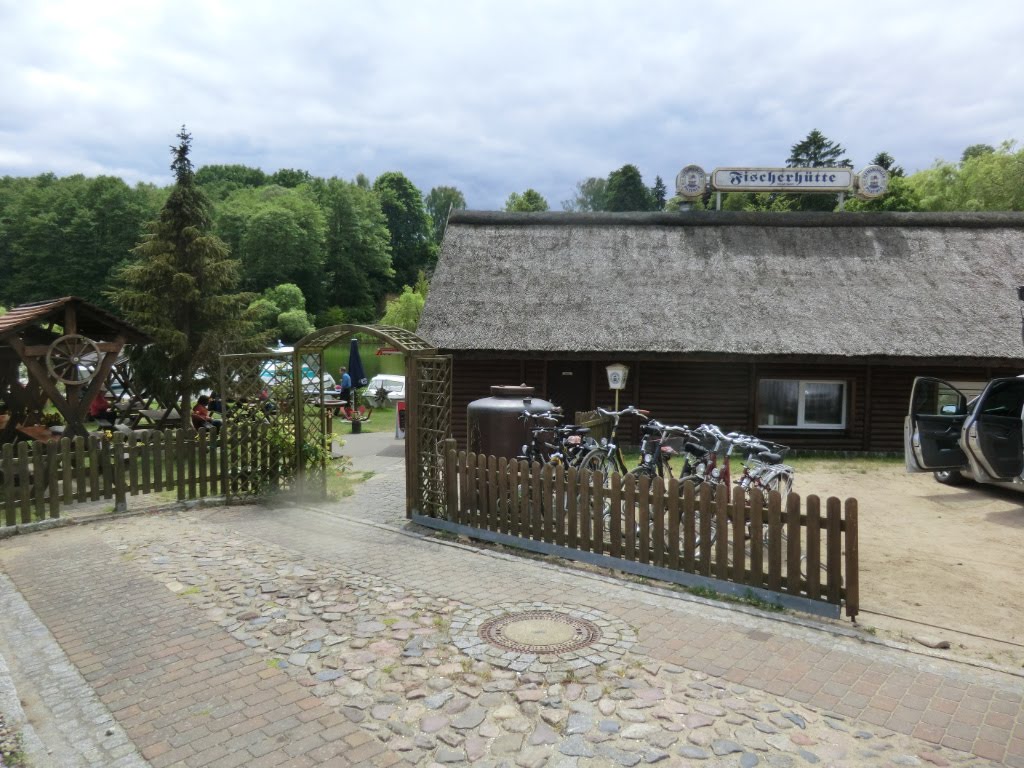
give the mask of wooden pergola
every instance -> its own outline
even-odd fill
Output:
[[[65,421],[65,434],[85,436],[90,403],[104,388],[111,371],[126,344],[143,344],[151,341],[145,334],[103,309],[75,296],[17,306],[0,318],[0,396],[11,414],[8,424],[0,431],[0,443],[14,441],[18,428],[29,429],[39,424],[43,408],[51,401]],[[22,364],[27,372],[27,381],[18,376]]]

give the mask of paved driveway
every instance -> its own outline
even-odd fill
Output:
[[[1024,681],[1016,675],[892,648],[844,628],[720,606],[659,589],[431,538],[404,528],[401,462],[378,461],[394,442],[379,436],[376,450],[361,444],[377,474],[344,502],[317,509],[284,506],[193,509],[65,528],[0,541],[0,624],[5,640],[0,650],[29,720],[25,738],[37,765],[270,766],[355,765],[597,766],[668,765],[985,765],[991,761],[1024,767]]]

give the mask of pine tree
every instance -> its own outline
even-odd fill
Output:
[[[654,185],[651,190],[651,194],[653,202],[653,209],[657,211],[661,211],[665,209],[667,194],[667,189],[663,180],[660,175],[656,175],[656,180]]]
[[[787,167],[852,167],[852,163],[843,156],[846,150],[839,144],[831,141],[815,128],[802,141],[792,146],[790,156],[787,161]],[[833,194],[804,194],[779,196],[787,199],[793,210],[804,211],[834,211],[837,205],[837,196]]]
[[[840,145],[827,139],[819,130],[813,129],[806,138],[792,147],[790,156],[787,162],[787,167],[852,167],[852,163],[846,158],[839,159],[845,154],[845,149]]]
[[[168,405],[174,404],[182,414],[190,413],[197,376],[203,369],[212,376],[218,369],[218,354],[227,351],[244,351],[254,343],[253,328],[244,311],[252,296],[233,292],[239,282],[239,262],[231,258],[227,246],[212,233],[211,203],[197,185],[190,157],[191,136],[183,126],[171,151],[175,184],[156,220],[150,223],[142,242],[132,250],[135,260],[120,270],[109,296],[128,321],[151,336],[155,343],[132,357],[142,384]]]

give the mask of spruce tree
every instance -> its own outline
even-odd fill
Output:
[[[150,223],[141,243],[132,250],[134,260],[120,270],[109,295],[126,320],[151,336],[154,343],[132,357],[141,384],[169,406],[174,405],[184,417],[191,412],[191,401],[200,371],[214,377],[219,367],[218,355],[223,352],[241,352],[254,347],[254,330],[244,311],[252,296],[234,292],[239,280],[239,262],[231,258],[227,245],[212,233],[211,203],[197,185],[190,155],[191,136],[183,126],[178,136],[179,144],[171,147],[175,183],[156,220]]]
[[[830,140],[817,129],[813,129],[802,141],[792,146],[790,156],[786,163],[788,167],[852,167],[852,163],[844,156],[846,151],[841,145]],[[834,211],[837,205],[837,196],[833,194],[805,194],[803,195],[787,195],[792,206],[792,210],[805,211]]]

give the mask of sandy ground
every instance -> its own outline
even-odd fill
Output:
[[[848,467],[832,460],[819,468],[813,464],[798,472],[794,491],[857,499],[859,512],[862,610],[857,624],[881,636],[914,644],[916,638],[949,640],[952,652],[1019,670],[1024,664],[1024,493],[1004,488],[972,484],[958,488],[938,484],[930,474],[909,474],[896,464],[867,465],[852,461]]]

